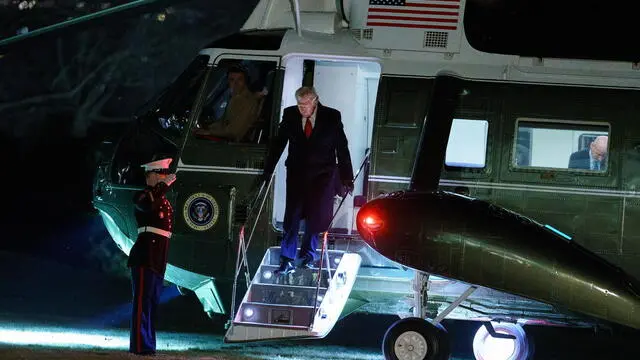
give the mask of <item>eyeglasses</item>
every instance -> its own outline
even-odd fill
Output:
[[[316,103],[317,98],[313,98],[313,99],[302,102],[297,102],[297,106],[300,108],[308,108],[313,107]]]

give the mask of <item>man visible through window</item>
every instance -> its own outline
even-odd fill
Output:
[[[259,116],[260,104],[264,93],[253,93],[247,86],[247,72],[242,68],[238,66],[230,67],[228,73],[229,99],[226,105],[216,106],[215,113],[218,114],[222,113],[221,118],[209,125],[205,128],[196,130],[196,135],[206,135],[218,137],[238,142],[243,140],[252,126]]]
[[[584,149],[573,153],[570,158],[568,167],[572,169],[581,169],[597,171],[606,171],[608,150],[608,136],[597,136],[591,143],[588,149]]]

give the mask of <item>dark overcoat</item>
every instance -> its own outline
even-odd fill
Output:
[[[584,169],[589,170],[591,166],[590,162],[589,149],[584,149],[573,153],[570,157],[568,168],[573,169]],[[606,170],[606,157],[600,161],[600,170]]]
[[[329,227],[333,211],[334,197],[340,190],[343,183],[353,181],[353,170],[346,136],[344,132],[340,111],[318,104],[315,122],[311,136],[307,139],[303,131],[302,118],[296,106],[286,108],[276,136],[273,141],[265,166],[265,176],[271,175],[285,147],[289,143],[288,154],[285,164],[287,170],[286,189],[286,206],[283,225],[286,231],[290,228],[292,216],[297,209],[301,209],[308,230],[312,232],[323,232]]]

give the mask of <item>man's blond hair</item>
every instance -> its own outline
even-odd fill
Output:
[[[318,99],[318,95],[314,87],[307,86],[303,86],[298,89],[297,89],[295,93],[296,101],[300,101],[303,98],[309,96],[313,96],[316,101]]]

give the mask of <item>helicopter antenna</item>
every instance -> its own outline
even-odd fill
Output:
[[[297,0],[290,0],[292,11],[292,13],[294,17],[294,21],[296,26],[296,30],[299,37],[302,37],[301,29],[300,12],[300,8],[299,1]]]

